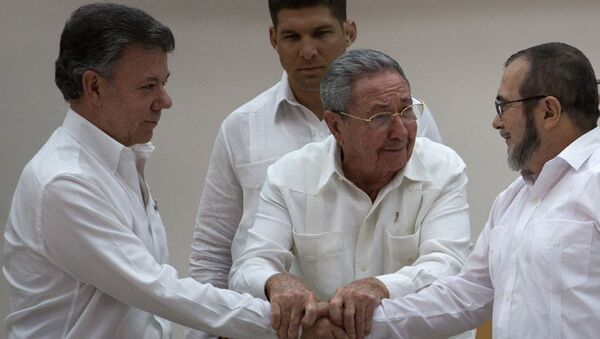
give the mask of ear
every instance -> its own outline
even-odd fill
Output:
[[[563,115],[562,107],[559,100],[553,96],[548,96],[542,100],[543,104],[542,108],[544,109],[543,123],[544,129],[548,130],[552,129],[558,126],[561,119]]]
[[[275,27],[273,26],[272,25],[269,29],[269,36],[270,42],[273,48],[276,49],[277,49],[277,32]]]
[[[356,39],[357,37],[357,32],[356,23],[352,20],[348,20],[344,23],[343,27],[346,40],[346,44],[348,48]]]
[[[86,70],[82,76],[82,89],[83,91],[82,95],[87,101],[94,102],[98,100],[100,96],[100,92],[101,82],[105,81],[98,73],[92,70]]]
[[[330,131],[338,143],[338,144],[343,145],[344,139],[343,141],[342,130],[345,126],[343,126],[344,122],[340,116],[340,115],[334,112],[327,110],[324,114],[324,119]]]

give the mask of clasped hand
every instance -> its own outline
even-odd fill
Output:
[[[370,333],[372,325],[372,316],[381,299],[389,297],[389,292],[383,283],[375,278],[360,279],[349,284],[338,288],[329,302],[318,301],[314,293],[307,288],[298,278],[286,273],[280,273],[269,278],[266,285],[266,293],[272,305],[272,324],[280,339],[296,339],[301,325],[303,329],[301,338],[363,338]]]

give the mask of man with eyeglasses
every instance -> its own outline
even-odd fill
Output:
[[[589,61],[581,51],[564,43],[546,43],[514,53],[506,63],[496,101],[497,114],[492,124],[506,142],[510,167],[522,173],[495,201],[488,220],[464,268],[459,275],[441,279],[416,294],[384,302],[374,316],[374,337],[411,338],[426,333],[431,337],[442,337],[474,327],[492,318],[494,338],[597,338],[600,331],[600,211],[600,131],[596,125],[600,113],[598,107],[598,91],[594,71]]]
[[[249,229],[247,241],[233,265],[230,280],[231,288],[270,300],[274,325],[280,337],[295,338],[299,327],[322,315],[315,327],[303,328],[306,338],[346,334],[353,338],[362,338],[370,332],[372,314],[382,299],[399,297],[420,290],[438,278],[459,273],[469,250],[470,230],[466,190],[465,165],[458,155],[448,147],[416,136],[417,121],[423,114],[423,104],[413,102],[409,82],[397,62],[381,52],[361,49],[347,52],[333,62],[321,81],[320,91],[325,111],[324,118],[332,135],[321,142],[309,144],[297,151],[287,154],[268,169],[254,225]]]

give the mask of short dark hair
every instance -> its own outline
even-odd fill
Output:
[[[278,21],[278,14],[283,9],[300,9],[308,7],[325,6],[329,8],[333,17],[335,17],[341,24],[347,20],[346,7],[346,0],[269,0],[268,2],[269,10],[273,26],[277,27]]]
[[[349,112],[349,105],[353,102],[350,97],[352,86],[359,79],[372,75],[389,71],[398,73],[406,82],[410,88],[410,85],[400,65],[392,58],[384,53],[375,50],[367,49],[354,49],[346,52],[339,57],[329,66],[320,83],[320,92],[321,100],[325,109],[334,112]]]
[[[573,121],[575,125],[583,130],[588,131],[596,127],[600,113],[598,109],[598,88],[593,68],[586,56],[578,49],[565,43],[551,42],[531,47],[518,52],[509,57],[505,64],[507,66],[517,59],[524,58],[529,64],[529,70],[519,90],[520,97],[528,97],[538,95],[550,95],[555,97],[560,101],[562,108]],[[524,104],[524,111],[531,111],[537,102],[529,102]]]
[[[82,75],[88,70],[93,70],[104,76],[110,77],[113,69],[127,47],[137,45],[150,49],[159,48],[166,53],[171,52],[175,46],[174,38],[170,29],[140,9],[117,4],[105,3],[96,3],[82,6],[75,10],[65,24],[61,37],[59,55],[55,63],[55,81],[66,101],[78,100],[82,94]]]

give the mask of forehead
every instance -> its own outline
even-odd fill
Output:
[[[360,78],[352,83],[351,96],[354,107],[359,111],[368,111],[373,108],[378,106],[387,107],[395,105],[410,104],[411,100],[410,88],[405,80],[401,75],[394,71],[385,71]]]
[[[327,7],[322,5],[310,7],[305,7],[298,9],[282,9],[278,14],[278,18],[277,31],[295,30],[304,29],[312,29],[323,26],[330,25],[335,25],[339,23],[337,19],[332,14],[331,10]]]
[[[126,47],[113,68],[113,78],[120,78],[132,81],[138,81],[149,78],[164,79],[169,75],[167,60],[167,53],[158,48],[146,48],[136,45]]]
[[[519,92],[521,85],[525,78],[529,69],[529,65],[528,61],[523,58],[518,58],[511,63],[505,67],[502,77],[498,92],[498,96],[506,100],[517,100],[520,96]]]

